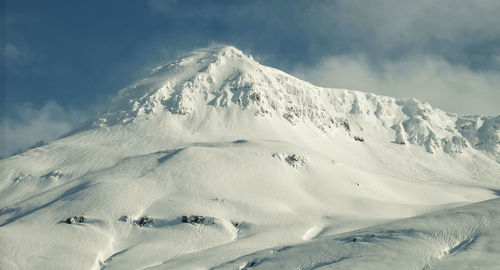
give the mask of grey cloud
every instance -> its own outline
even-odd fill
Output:
[[[336,14],[338,21],[353,25],[359,29],[369,29],[376,34],[375,38],[389,43],[406,42],[417,43],[423,40],[436,39],[451,41],[459,39],[465,39],[471,36],[482,39],[488,39],[492,37],[498,37],[500,30],[498,15],[500,11],[500,2],[495,0],[470,1],[466,0],[451,0],[435,1],[431,0],[411,1],[384,0],[380,1],[352,1],[342,0],[338,6]]]
[[[328,57],[313,67],[297,67],[293,73],[297,76],[321,86],[362,90],[395,97],[414,97],[447,111],[465,114],[477,114],[496,115],[500,113],[498,105],[500,101],[500,73],[491,71],[477,71],[463,65],[453,65],[439,57],[424,55],[417,55],[396,61],[388,60],[373,64],[366,55],[358,54]]]
[[[476,69],[499,68],[489,56],[500,53],[500,2],[493,0],[478,1],[458,0],[451,0],[435,1],[431,0],[413,1],[384,0],[378,1],[348,1],[344,0],[337,3],[332,12],[335,23],[339,25],[341,29],[347,29],[356,35],[356,39],[363,43],[361,51],[385,58],[390,57],[395,58],[404,57],[409,53],[418,53],[433,54],[442,56],[451,62],[464,64]]]

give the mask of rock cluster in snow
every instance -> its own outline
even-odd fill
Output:
[[[295,168],[301,167],[306,165],[307,160],[305,157],[295,154],[280,153],[276,153],[272,155],[273,157],[283,161],[285,161],[291,166]]]
[[[64,175],[61,171],[57,170],[55,170],[41,177],[49,180],[56,181],[60,179]]]
[[[84,216],[76,217],[78,216],[75,216],[67,218],[65,222],[68,224],[80,223],[84,223],[86,219]]]
[[[215,219],[208,217],[196,215],[191,215],[189,216],[184,216],[182,217],[182,221],[183,223],[198,224],[213,224]]]

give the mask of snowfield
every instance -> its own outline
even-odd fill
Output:
[[[320,88],[269,67],[263,66],[233,47],[215,47],[196,51],[176,61],[157,68],[147,77],[120,91],[108,109],[87,125],[56,141],[0,161],[0,269],[499,269],[500,233],[500,117],[466,116],[443,112],[415,99],[398,99],[356,91]]]

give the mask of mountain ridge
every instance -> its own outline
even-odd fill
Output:
[[[430,154],[438,149],[448,153],[458,153],[470,148],[485,151],[500,163],[500,116],[462,115],[444,112],[414,98],[400,99],[358,91],[318,87],[275,69],[261,65],[232,46],[225,46],[197,50],[182,58],[156,68],[149,76],[121,90],[112,103],[111,107],[93,121],[92,126],[99,127],[128,123],[138,119],[148,119],[165,111],[181,116],[193,113],[202,106],[226,107],[237,107],[243,110],[249,110],[259,117],[280,117],[295,125],[300,121],[309,121],[326,133],[334,127],[344,128],[346,132],[351,133],[350,122],[357,118],[363,118],[373,124],[392,129],[394,133],[392,141],[398,144],[414,144],[423,146]],[[361,134],[350,134],[359,137]]]

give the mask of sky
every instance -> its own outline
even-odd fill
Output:
[[[424,0],[416,1],[394,0],[361,1],[343,0],[318,1],[253,0],[210,0],[64,1],[52,1],[0,0],[2,63],[1,71],[0,122],[2,129],[1,158],[41,141],[50,141],[73,129],[102,110],[117,91],[144,76],[154,67],[171,60],[176,56],[198,48],[219,45],[232,45],[251,55],[262,64],[274,67],[320,86],[361,90],[396,97],[414,97],[446,111],[467,114],[500,115],[500,0]]]

